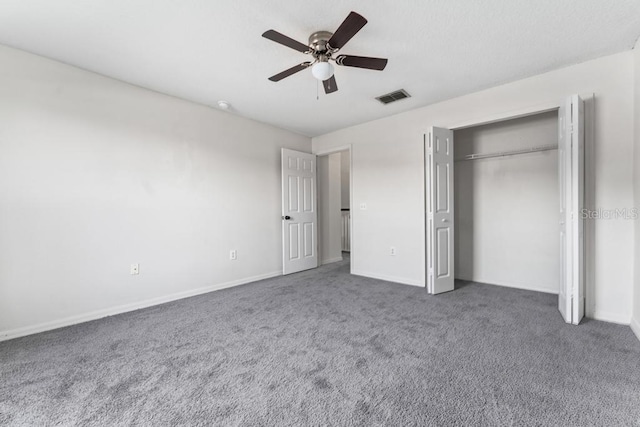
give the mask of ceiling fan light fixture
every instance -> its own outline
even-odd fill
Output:
[[[326,94],[335,93],[338,89],[334,73],[334,66],[328,62],[333,61],[340,66],[353,67],[381,71],[386,67],[388,60],[384,58],[378,58],[348,55],[341,55],[333,57],[355,35],[367,24],[367,20],[357,13],[352,11],[334,33],[327,31],[317,31],[310,35],[308,44],[306,45],[274,30],[269,30],[263,33],[263,37],[277,43],[313,57],[313,61],[303,62],[270,77],[270,81],[277,82],[310,67],[314,78],[323,82],[323,86]]]
[[[332,77],[334,73],[334,69],[333,65],[328,62],[318,62],[311,67],[312,74],[315,78],[321,81],[324,81]]]

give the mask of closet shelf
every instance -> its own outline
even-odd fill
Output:
[[[537,152],[554,150],[558,148],[558,144],[552,144],[548,145],[544,145],[525,149],[492,153],[480,154],[473,154],[467,155],[462,158],[454,160],[457,162],[462,161],[466,161],[484,159],[490,158],[510,156],[530,153]]]

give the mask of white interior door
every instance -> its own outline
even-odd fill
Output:
[[[560,283],[558,307],[566,323],[579,324],[584,315],[584,226],[582,214],[584,203],[584,104],[578,95],[574,95],[566,100],[560,108],[559,113],[559,139],[558,150],[559,156],[560,232]]]
[[[453,131],[447,129],[432,127],[427,141],[426,152],[426,185],[427,193],[426,197],[427,263],[427,287],[429,293],[436,294],[454,290],[455,275],[454,268],[454,186]]]
[[[283,274],[288,274],[318,267],[317,240],[316,172],[316,155],[296,151],[282,148],[282,210],[283,262]]]

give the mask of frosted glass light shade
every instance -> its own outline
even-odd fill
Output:
[[[333,65],[328,62],[318,62],[312,66],[311,70],[314,77],[319,80],[324,81],[330,78],[334,73],[334,69]]]

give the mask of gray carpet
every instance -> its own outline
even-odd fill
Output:
[[[433,297],[420,288],[348,275],[345,261],[283,278],[276,278],[16,340],[0,343],[0,425],[335,425],[485,425],[640,426],[640,344],[628,327],[587,320],[580,327],[565,326],[557,312],[555,296],[486,285],[462,283],[455,292]]]

